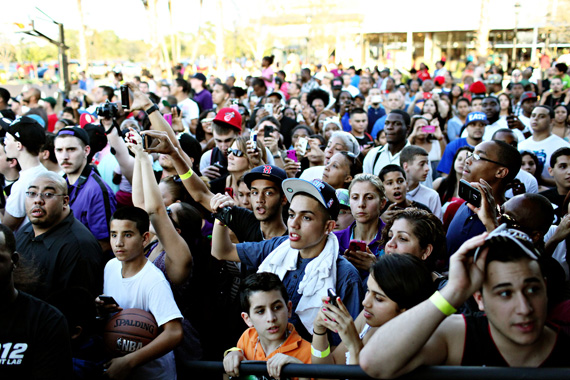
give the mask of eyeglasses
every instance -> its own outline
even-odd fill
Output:
[[[244,156],[244,152],[238,149],[236,149],[228,148],[227,153],[228,155],[232,154],[237,157],[242,157]]]
[[[24,192],[28,198],[35,199],[38,195],[43,200],[47,200],[51,199],[56,196],[66,196],[66,194],[57,194],[49,192],[44,192],[42,193],[31,191]]]
[[[180,228],[177,222],[173,219],[172,214],[173,216],[173,212],[170,207],[166,207],[166,210],[167,214],[169,217],[175,228]]]
[[[353,153],[349,151],[340,151],[339,153],[343,154],[345,156],[351,160],[353,164],[357,162],[358,158],[358,156]]]
[[[467,155],[466,160],[472,157],[475,161],[479,161],[480,160],[490,162],[500,166],[506,167],[508,166],[504,164],[496,161],[494,161],[484,157],[482,157],[478,154],[473,152],[472,153]]]

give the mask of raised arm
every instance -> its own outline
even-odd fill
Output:
[[[107,119],[102,119],[101,122],[107,132],[106,134],[110,145],[115,151],[115,157],[120,167],[122,175],[124,175],[131,184],[133,183],[133,179],[132,179],[134,167],[134,163],[135,159],[129,154],[128,149],[123,139],[119,135],[117,128],[113,128],[109,131],[112,121]]]
[[[237,253],[236,245],[232,243],[229,233],[229,228],[224,225],[217,219],[215,220],[212,236],[212,242],[211,255],[220,260],[226,260],[228,261],[241,262]],[[232,198],[224,194],[217,194],[212,197],[210,209],[214,212],[225,207],[234,207],[235,203]]]
[[[409,372],[423,365],[436,365],[444,363],[451,365],[459,365],[461,361],[465,336],[465,325],[462,317],[458,315],[447,317],[450,311],[444,312],[445,308],[439,309],[433,299],[437,294],[433,297],[397,316],[380,327],[364,347],[360,355],[360,365],[368,375],[378,378],[393,378]],[[473,250],[483,245],[487,234],[485,233],[465,242],[455,254],[451,256],[449,282],[439,293],[445,303],[456,308],[463,304],[476,290],[480,289],[483,279],[483,270],[487,249],[483,250],[477,262],[473,262]]]

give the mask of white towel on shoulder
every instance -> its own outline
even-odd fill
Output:
[[[334,233],[328,234],[326,245],[320,255],[315,258],[306,266],[303,278],[299,286],[298,293],[302,295],[295,311],[308,332],[313,333],[313,322],[317,315],[319,307],[322,305],[322,297],[326,296],[328,288],[336,289],[337,270],[336,263],[339,252],[339,246],[337,238]],[[289,239],[287,239],[268,255],[258,269],[258,273],[263,272],[268,272],[276,274],[282,280],[287,272],[296,269],[299,250],[291,248]]]

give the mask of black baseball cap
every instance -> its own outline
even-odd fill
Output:
[[[207,80],[206,76],[202,73],[197,73],[190,78],[197,79],[201,80],[204,84]]]
[[[46,133],[44,128],[33,118],[26,116],[21,116],[12,121],[11,119],[5,118],[0,119],[0,125],[6,132],[10,134],[25,147],[30,151],[37,151],[46,143]]]
[[[67,135],[76,137],[80,139],[86,145],[90,145],[89,135],[87,133],[84,129],[77,127],[67,127],[69,128],[64,128],[59,131],[57,135],[58,137],[60,136]]]
[[[274,182],[281,189],[282,182],[287,179],[287,175],[285,171],[281,168],[273,165],[262,165],[252,169],[251,171],[244,176],[244,182],[248,188],[251,188],[251,183],[258,179],[265,179]]]
[[[321,203],[329,212],[330,218],[335,221],[338,217],[340,206],[338,198],[337,198],[335,189],[327,183],[319,179],[315,179],[310,182],[302,179],[293,178],[287,179],[282,182],[282,187],[286,197],[290,204],[295,194],[304,193],[309,195]]]

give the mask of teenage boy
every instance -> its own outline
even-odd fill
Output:
[[[545,105],[553,108],[559,104],[563,103],[567,104],[570,99],[570,95],[567,93],[566,94],[562,91],[563,85],[561,78],[554,77],[550,81],[550,89],[546,93],[542,94],[541,98],[540,105]]]
[[[227,234],[221,238],[212,240],[212,255],[218,259],[244,263],[249,270],[275,273],[282,279],[292,302],[294,313],[290,320],[302,337],[308,337],[312,332],[313,322],[322,303],[321,297],[326,296],[328,288],[333,288],[342,300],[353,317],[358,315],[360,308],[359,302],[362,298],[362,283],[355,267],[339,254],[338,240],[332,232],[339,212],[339,203],[333,188],[320,180],[307,181],[299,179],[288,179],[282,182],[282,188],[290,204],[288,215],[288,236],[278,237],[261,242],[233,244]],[[223,227],[216,223],[214,231]]]
[[[311,364],[311,344],[305,340],[296,332],[295,328],[288,320],[292,313],[292,304],[289,298],[285,287],[277,275],[271,273],[263,272],[250,275],[243,282],[240,291],[240,299],[242,310],[241,316],[249,328],[243,334],[239,340],[236,347],[227,350],[223,362],[226,373],[231,376],[239,376],[239,365],[244,360],[267,361],[267,369],[270,377],[279,378],[282,367],[288,363],[305,364]]]
[[[374,140],[371,135],[367,133],[368,119],[367,113],[364,109],[360,108],[356,108],[350,111],[349,123],[351,127],[350,133],[355,137],[358,142],[361,149],[363,155],[366,155],[371,148],[372,148],[374,144]]]
[[[149,216],[145,211],[139,208],[129,206],[117,210],[113,215],[111,221],[111,244],[115,258],[107,263],[104,273],[104,294],[113,297],[117,304],[105,306],[99,298],[95,300],[100,315],[125,309],[136,308],[149,312],[154,316],[161,332],[156,338],[145,346],[122,357],[113,359],[106,365],[106,373],[110,378],[126,377],[151,379],[176,379],[176,367],[172,350],[183,340],[182,316],[174,300],[171,288],[163,273],[151,262],[146,258],[144,249],[150,241],[149,224]]]
[[[388,222],[392,217],[395,211],[401,210],[406,208],[415,207],[426,211],[431,212],[430,208],[423,204],[412,200],[407,199],[407,184],[405,171],[399,165],[391,164],[385,166],[378,175],[383,184],[387,201],[385,206],[381,213],[381,217],[384,222]]]
[[[469,146],[473,148],[478,144],[482,142],[485,129],[488,124],[488,122],[486,114],[482,112],[472,112],[467,115],[465,124],[463,128],[467,131],[467,137],[459,138],[450,142],[446,147],[441,160],[436,170],[446,175],[450,172],[453,163],[453,159],[458,149],[464,146]]]
[[[393,378],[409,372],[423,365],[526,367],[569,367],[567,353],[570,348],[570,339],[557,328],[547,325],[547,290],[539,253],[534,249],[531,239],[523,232],[499,228],[488,235],[482,234],[467,241],[452,255],[448,284],[429,299],[382,325],[362,350],[360,356],[360,366],[371,376],[377,378]],[[485,316],[452,315],[472,294]],[[480,248],[478,252],[473,257],[473,250]]]
[[[400,155],[400,166],[405,170],[408,185],[406,197],[409,200],[418,202],[428,206],[432,213],[442,220],[443,214],[441,208],[441,201],[438,193],[432,189],[425,186],[420,183],[426,180],[429,173],[430,166],[428,158],[428,152],[419,146],[411,145],[403,149]]]
[[[37,175],[48,170],[40,163],[39,154],[41,147],[46,143],[46,137],[44,128],[35,120],[27,116],[23,116],[13,121],[4,118],[0,120],[0,125],[6,132],[4,140],[4,148],[7,158],[17,160],[20,166],[19,178],[12,184],[10,196],[7,198],[5,210],[2,221],[6,226],[15,231],[24,223],[28,222],[26,215],[25,205],[26,193],[31,182]]]
[[[552,204],[556,208],[555,213],[561,219],[567,212],[567,210],[562,209],[563,204],[566,196],[570,190],[570,148],[566,147],[556,150],[552,155],[550,161],[550,166],[548,169],[549,173],[553,178],[556,186],[539,194],[544,195]]]
[[[537,106],[532,111],[530,119],[530,124],[533,131],[533,135],[527,139],[519,143],[518,147],[519,151],[530,151],[535,153],[543,167],[542,177],[548,184],[553,185],[552,175],[549,171],[552,153],[560,148],[566,147],[570,147],[570,144],[552,133],[551,122],[554,117],[554,112],[550,107],[544,106]]]

